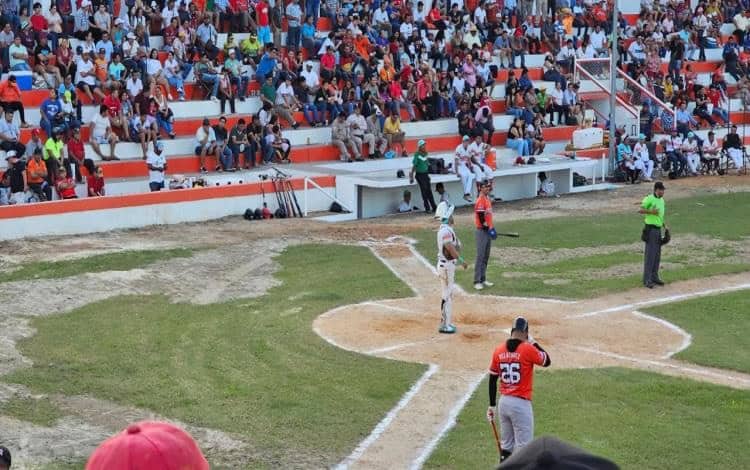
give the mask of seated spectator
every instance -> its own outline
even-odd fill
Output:
[[[419,209],[412,205],[411,198],[411,192],[408,190],[404,190],[403,195],[403,200],[399,203],[398,210],[399,213],[405,213],[415,211]]]
[[[25,45],[22,44],[22,39],[21,35],[16,35],[13,42],[8,49],[9,63],[10,71],[30,71],[31,69],[29,62],[29,55],[28,50]]]
[[[236,125],[230,130],[229,135],[228,147],[232,155],[232,167],[236,170],[242,168],[240,164],[240,155],[244,155],[244,169],[254,168],[255,164],[255,153],[251,153],[250,143],[248,139],[248,131],[246,127],[246,123],[243,118],[239,118]]]
[[[638,142],[633,147],[633,155],[635,159],[635,168],[640,171],[642,176],[642,180],[648,182],[653,181],[651,179],[654,167],[654,163],[650,158],[648,147],[646,140],[646,135],[640,133]]]
[[[274,72],[277,65],[277,53],[275,48],[267,48],[265,53],[261,57],[256,67],[256,82],[263,84],[267,82],[267,77],[270,76],[273,84]]]
[[[76,63],[76,72],[74,81],[78,89],[85,93],[91,101],[94,101],[94,93],[98,98],[103,99],[104,95],[101,89],[97,86],[96,71],[95,66],[87,51],[83,51],[81,58]]]
[[[48,201],[52,200],[52,190],[47,180],[48,175],[48,171],[43,159],[41,149],[37,149],[28,162],[26,166],[27,182],[29,189],[33,192],[40,202]]]
[[[25,149],[25,155],[32,155],[35,149],[38,148],[43,149],[44,143],[40,137],[40,129],[36,128],[31,130],[31,137],[26,144]]]
[[[78,198],[76,191],[76,184],[72,178],[68,175],[66,170],[63,166],[58,169],[58,176],[55,185],[56,190],[59,197],[64,200],[67,199],[74,199]]]
[[[682,149],[683,139],[679,134],[677,129],[672,129],[671,135],[662,142],[666,155],[671,167],[671,173],[677,176],[682,174],[686,167],[687,162],[682,153]]]
[[[266,135],[265,140],[266,153],[264,156],[264,161],[267,165],[272,162],[281,163],[290,163],[289,156],[291,149],[290,141],[282,137],[280,127],[277,125],[273,125],[270,132]]]
[[[713,131],[709,131],[707,139],[703,141],[702,150],[703,158],[706,162],[708,174],[718,174],[718,170],[720,158],[721,147],[716,139]]]
[[[25,146],[20,141],[20,129],[13,121],[13,111],[6,108],[4,115],[4,119],[0,120],[0,149],[6,151],[15,150],[20,159],[24,156]]]
[[[367,126],[367,133],[373,135],[373,144],[370,148],[371,158],[382,158],[386,151],[388,143],[382,129],[381,123],[382,113],[378,108],[376,111],[372,113],[366,118]]]
[[[101,159],[106,161],[111,160],[120,160],[115,155],[115,148],[119,140],[112,130],[111,124],[109,118],[109,110],[106,105],[99,106],[99,113],[95,114],[90,124],[90,143],[94,151]],[[109,143],[110,149],[109,156],[105,156],[101,151],[100,145]]]
[[[690,114],[686,109],[686,103],[682,102],[676,112],[677,129],[682,135],[684,139],[692,128],[698,128],[698,123]]]
[[[487,105],[482,105],[477,111],[475,117],[474,135],[480,138],[480,140],[484,138],[485,132],[487,133],[486,142],[491,145],[492,143],[492,139],[495,129],[493,123],[493,116],[490,107]]]
[[[368,145],[368,158],[371,159],[375,158],[376,144],[374,134],[369,132],[367,122],[361,111],[361,104],[354,105],[354,112],[347,117],[346,122],[349,128],[349,130],[354,141],[359,143],[359,155],[364,156],[363,144]]]
[[[36,64],[33,71],[40,76],[44,84],[49,88],[55,88],[64,81],[58,67],[50,63],[50,57],[52,57],[52,50],[51,46],[48,42],[46,33],[39,33],[37,41],[37,45],[34,51],[34,55],[36,60]],[[48,79],[48,75],[52,75],[53,80]]]
[[[235,167],[233,163],[233,158],[231,150],[228,146],[229,141],[228,130],[226,127],[226,116],[221,116],[217,125],[213,126],[214,134],[216,138],[217,153],[219,160],[218,162],[220,166],[216,169],[219,171],[235,171]]]
[[[215,156],[217,163],[220,162],[214,129],[211,127],[209,119],[204,119],[201,126],[197,130],[195,136],[195,154],[200,157],[200,173],[207,173],[206,164],[206,156]],[[217,171],[222,167],[217,164],[216,169]]]
[[[21,123],[20,127],[25,128],[29,127],[25,119],[25,112],[21,97],[20,89],[18,88],[16,76],[10,74],[8,78],[0,83],[0,106],[6,111],[10,111],[12,116],[13,112],[18,111],[20,115]]]
[[[218,101],[217,97],[219,86],[219,77],[218,73],[210,62],[207,54],[202,54],[199,62],[195,64],[193,69],[195,74],[196,81],[205,85],[211,87],[209,99],[213,101]]]
[[[151,98],[156,106],[156,112],[153,114],[157,123],[159,131],[163,131],[172,139],[174,139],[176,135],[173,128],[174,122],[174,115],[172,110],[169,106],[167,98],[163,94],[161,86],[156,86],[152,95]]]
[[[318,127],[322,126],[326,107],[324,102],[321,99],[317,104],[313,102],[313,96],[310,92],[310,87],[307,85],[305,77],[300,76],[296,79],[293,86],[295,98],[301,109],[306,120],[311,127]]]
[[[111,126],[118,131],[123,138],[127,138],[129,135],[129,122],[125,115],[123,114],[122,103],[118,96],[117,87],[111,87],[109,92],[105,97],[101,105],[107,106]]]
[[[149,171],[149,188],[151,192],[159,191],[164,188],[165,174],[168,165],[166,157],[164,154],[164,146],[162,142],[155,142],[153,150],[149,151],[146,160],[147,167]]]
[[[64,132],[67,128],[62,111],[62,104],[59,99],[57,89],[53,88],[50,91],[50,96],[41,103],[40,110],[40,126],[45,132],[47,136],[51,136],[54,129]]]
[[[693,132],[688,132],[686,141],[685,139],[682,146],[683,155],[686,159],[688,168],[691,176],[697,176],[699,169],[700,159],[699,154],[700,146],[697,137]]]
[[[147,160],[149,142],[151,142],[155,145],[158,139],[158,126],[154,117],[144,111],[132,118],[129,124],[130,138],[131,141],[140,143],[142,152],[142,158]]]
[[[170,51],[164,64],[164,74],[168,84],[176,89],[180,101],[185,101],[184,81],[193,67],[189,64],[184,62],[180,62],[175,56],[174,52]]]
[[[339,157],[341,161],[352,162],[352,154],[357,161],[363,161],[360,154],[362,144],[361,140],[353,136],[350,128],[346,122],[346,116],[342,113],[337,116],[331,127],[331,143],[339,149]]]
[[[528,143],[525,139],[525,130],[524,121],[519,118],[515,118],[511,127],[509,128],[507,136],[507,147],[516,150],[519,156],[526,156],[530,154],[530,149]]]
[[[383,125],[383,133],[386,138],[388,151],[394,150],[396,143],[401,147],[401,153],[402,157],[407,157],[408,155],[405,149],[405,133],[401,130],[400,123],[400,119],[398,115],[392,112],[386,119]]]
[[[86,160],[87,165],[87,169],[89,173],[87,177],[87,189],[88,197],[101,197],[105,195],[105,182],[103,169],[99,166],[94,165],[92,160]]]
[[[146,70],[148,81],[146,87],[150,89],[152,85],[159,87],[163,87],[169,91],[169,86],[162,64],[158,58],[158,51],[155,49],[151,49],[149,57],[146,61]],[[171,101],[173,98],[170,92],[168,92],[167,99]]]
[[[19,158],[13,150],[6,153],[7,168],[0,179],[0,205],[15,204],[22,204],[27,202],[26,193],[28,189],[27,185],[26,166],[25,161]]]

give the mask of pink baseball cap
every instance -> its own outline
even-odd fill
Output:
[[[86,465],[86,470],[128,470],[132,469],[147,470],[209,470],[209,465],[195,441],[187,432],[176,426],[169,423],[148,421],[144,421],[128,426],[125,430],[101,443],[90,457]]]

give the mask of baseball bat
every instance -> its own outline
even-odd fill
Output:
[[[288,203],[289,203],[292,214],[294,217],[298,217],[298,215],[292,200],[291,197],[291,192],[288,180],[284,180],[283,179],[282,184],[284,187]]]
[[[290,207],[288,196],[286,189],[284,187],[283,179],[279,179],[279,185],[284,203],[286,212],[287,213],[287,217],[293,217],[294,215]]]
[[[283,206],[283,205],[276,181],[272,178],[272,183],[274,188],[274,192],[277,200],[277,204],[279,209],[285,210]]]
[[[497,232],[498,237],[499,236],[502,236],[514,238],[519,238],[520,236],[518,233],[514,232]]]
[[[303,217],[303,214],[297,198],[292,185],[291,181],[287,181],[289,187],[291,192],[292,197],[298,213],[299,217]]]
[[[492,429],[493,431],[496,444],[499,456],[499,460],[503,459],[502,458],[502,452],[500,438],[498,430],[494,418],[491,422]]]

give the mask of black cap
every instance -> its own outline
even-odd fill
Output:
[[[10,452],[6,447],[0,446],[0,462],[4,463],[9,469],[11,466],[12,459],[11,458],[11,454]]]
[[[618,465],[604,458],[592,455],[583,450],[573,446],[554,437],[548,436],[543,436],[536,439],[513,454],[505,460],[500,468],[504,470],[537,469],[556,470],[568,469],[591,470],[619,470]]]
[[[528,321],[523,317],[519,317],[515,318],[512,325],[511,332],[515,331],[516,330],[524,332],[528,332]]]
[[[12,74],[10,76],[9,74],[8,80],[13,81],[15,82],[16,80],[16,76]]]
[[[654,190],[665,190],[665,186],[664,185],[661,181],[657,181],[654,185]]]
[[[204,118],[202,122],[202,125],[210,125],[210,122],[208,118]]]

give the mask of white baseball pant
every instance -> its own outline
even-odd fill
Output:
[[[688,167],[691,173],[698,173],[700,166],[700,159],[699,154],[694,152],[687,153],[687,161]]]
[[[465,163],[460,162],[457,169],[458,175],[460,176],[463,188],[464,195],[470,194],[472,193],[473,183],[475,179],[475,174],[469,169]]]
[[[452,309],[452,299],[455,281],[456,260],[447,260],[445,261],[438,261],[437,268],[437,272],[441,282],[442,291],[441,314],[441,328],[446,328],[451,325]]]
[[[498,403],[500,424],[501,444],[501,448],[506,451],[514,452],[527,445],[533,440],[534,421],[531,401],[517,397],[508,395],[502,395]]]
[[[640,158],[636,160],[636,166],[635,164],[636,169],[641,170],[645,178],[651,179],[654,167],[654,162],[648,158]]]
[[[742,168],[743,164],[743,157],[742,150],[734,148],[728,148],[728,155],[732,160],[736,169]]]

